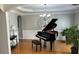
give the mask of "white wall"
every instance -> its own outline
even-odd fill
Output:
[[[10,35],[12,35],[11,26],[14,26],[15,28],[15,34],[17,35],[17,39],[19,42],[18,38],[19,39],[18,33],[18,29],[17,20],[17,16],[19,15],[12,13],[8,12],[9,25],[10,30],[8,31],[10,31]]]
[[[10,39],[8,35],[9,34],[8,29],[8,22],[7,24],[8,20],[6,18],[6,14],[4,12],[0,11],[0,54],[6,54],[11,53],[10,46]]]
[[[3,6],[5,5],[1,4],[0,3],[0,8],[3,12],[4,11],[4,7]]]
[[[74,24],[77,25],[78,25],[78,30],[79,28],[79,12],[77,12],[76,14],[75,12]]]
[[[54,18],[58,18],[58,19],[57,23],[56,21],[57,27],[54,29],[60,32],[64,29],[70,27],[72,24],[73,26],[74,14],[59,14],[57,15],[53,15],[52,14],[51,19]]]
[[[36,39],[35,34],[36,36],[37,31],[42,30],[44,28],[42,27],[44,24],[43,18],[40,18],[39,15],[23,15],[22,18],[22,25],[23,29],[22,27],[23,31],[23,38],[26,39]],[[74,15],[75,14],[56,14],[52,15],[48,21],[48,22],[53,18],[58,18],[58,21],[56,22],[58,26],[57,26],[55,30],[56,30],[60,32],[64,29],[72,25],[73,25]]]

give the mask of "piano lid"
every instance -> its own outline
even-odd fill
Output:
[[[45,31],[54,29],[57,25],[55,22],[59,19],[53,19],[48,23],[50,24],[46,24],[48,25],[41,31]]]

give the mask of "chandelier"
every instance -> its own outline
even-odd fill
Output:
[[[41,14],[40,17],[43,17],[45,21],[52,15],[50,14],[48,14],[46,8],[47,4],[44,4],[44,14]]]

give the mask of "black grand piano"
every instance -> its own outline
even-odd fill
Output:
[[[57,24],[55,22],[59,19],[52,19],[49,23],[42,31],[38,31],[36,35],[36,37],[40,38],[40,42],[42,40],[44,40],[44,47],[46,47],[46,41],[49,41],[50,43],[50,51],[52,51],[52,42],[53,44],[56,39],[56,34],[58,37],[58,31],[55,31],[54,28],[56,28]]]

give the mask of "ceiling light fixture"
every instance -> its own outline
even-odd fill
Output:
[[[44,11],[45,13],[40,15],[40,17],[43,17],[46,22],[47,19],[48,18],[52,15],[50,14],[48,14],[46,8],[47,4],[44,4]]]

